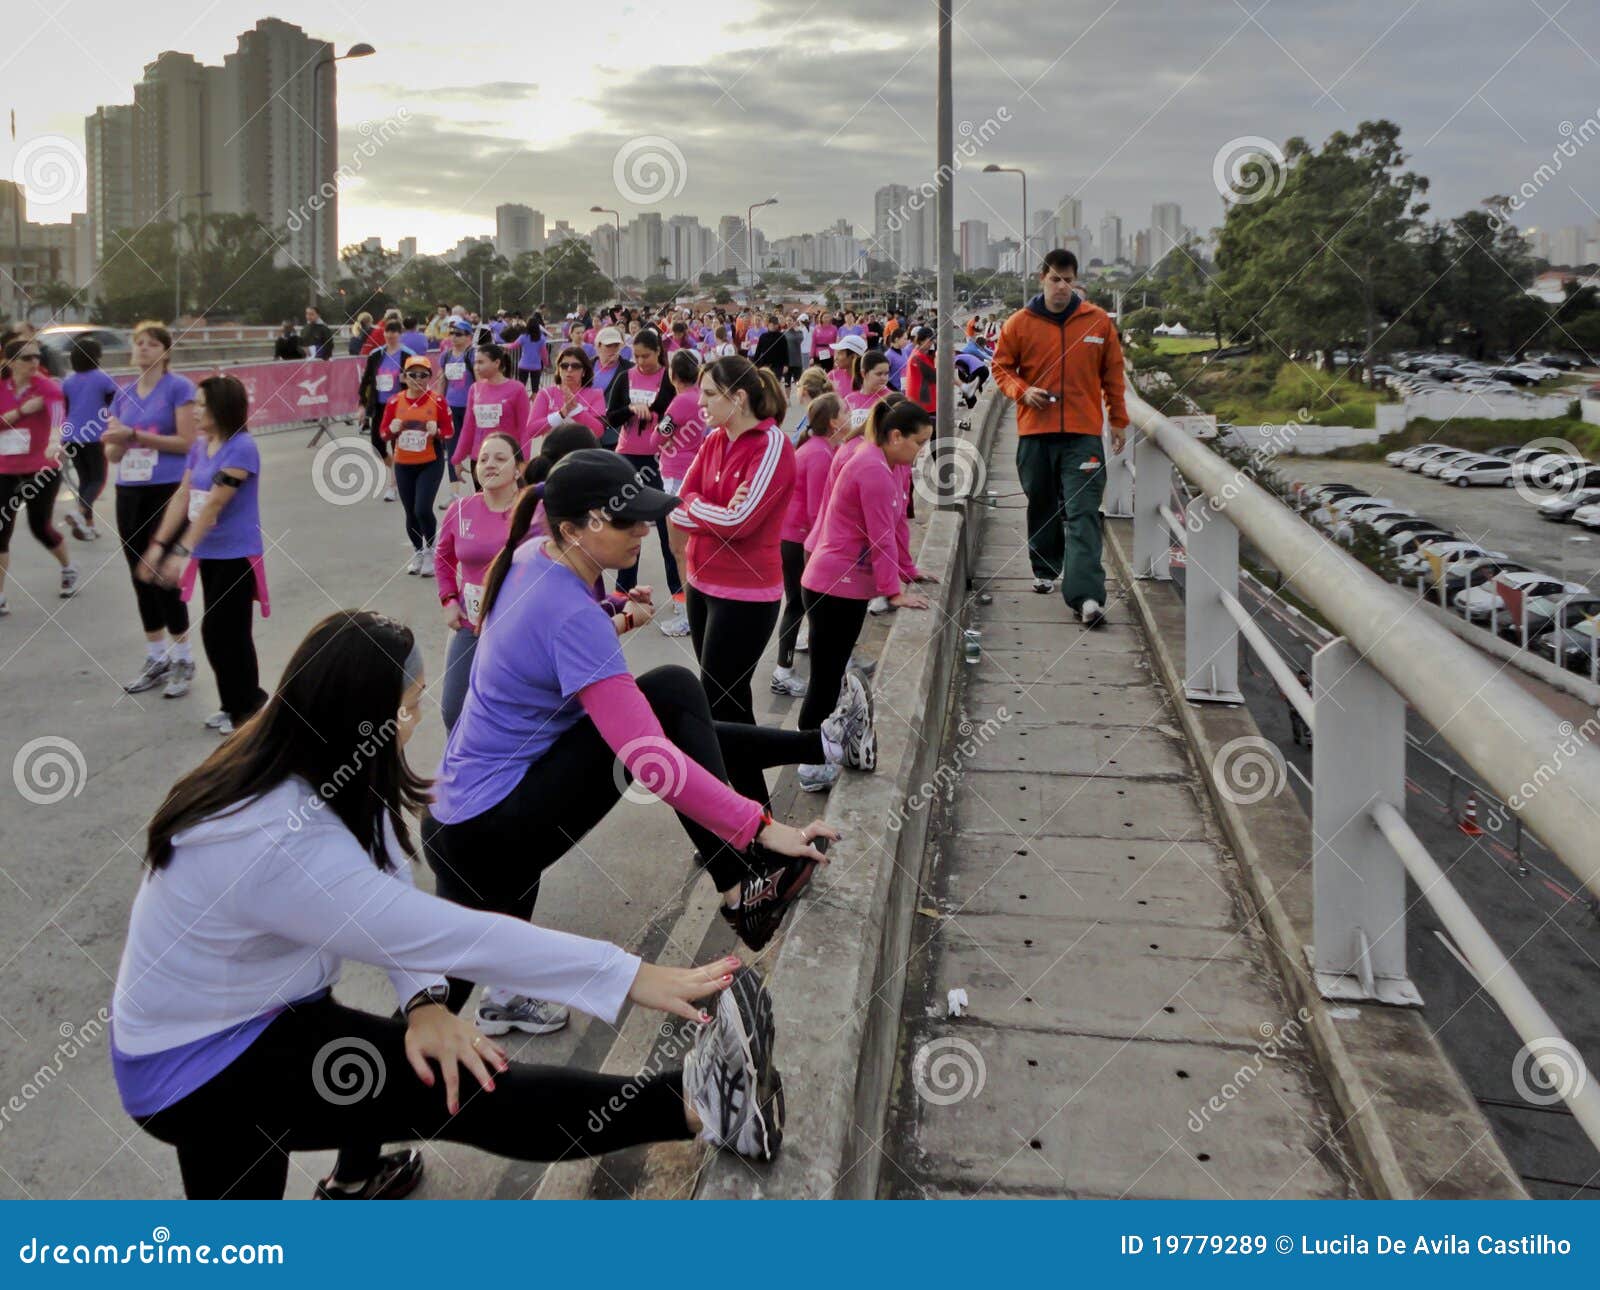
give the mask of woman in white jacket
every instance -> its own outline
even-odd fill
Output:
[[[426,803],[428,783],[409,768],[402,751],[418,719],[424,684],[420,652],[409,628],[372,612],[342,611],[316,625],[293,655],[278,692],[237,734],[172,788],[149,826],[145,876],[135,900],[112,1008],[112,1061],[124,1107],[147,1132],[177,1148],[186,1194],[192,1198],[282,1198],[290,1152],[337,1148],[350,1141],[450,1140],[521,1160],[551,1161],[608,1152],[640,1142],[694,1137],[767,1159],[782,1139],[782,1085],[771,1062],[773,1028],[769,1001],[757,975],[730,958],[689,970],[650,965],[616,946],[461,907],[415,889],[408,866],[415,853],[405,815]],[[683,1071],[632,1079],[509,1063],[500,1047],[443,1006],[446,974],[512,984],[533,997],[560,1001],[614,1024],[626,1000],[704,1024]],[[346,956],[387,969],[405,1016],[381,1017],[337,1004],[329,994]],[[712,1016],[697,1003],[719,993]]]

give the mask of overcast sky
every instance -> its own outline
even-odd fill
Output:
[[[756,218],[769,237],[816,230],[843,216],[870,233],[873,191],[884,182],[922,183],[934,170],[935,7],[926,0],[733,0],[733,4],[462,5],[406,0],[284,0],[270,8],[219,0],[192,12],[119,0],[61,0],[9,21],[0,85],[17,119],[17,145],[3,139],[5,175],[31,139],[58,133],[82,145],[82,118],[99,104],[129,102],[144,63],[170,47],[216,64],[260,16],[277,16],[341,46],[367,39],[379,54],[340,66],[341,158],[349,159],[369,128],[405,109],[408,120],[341,193],[340,242],[417,235],[423,251],[443,251],[466,233],[493,233],[495,205],[519,200],[587,231],[591,205],[698,215],[707,223],[775,193],[781,204]],[[1125,235],[1148,224],[1153,201],[1178,200],[1186,224],[1207,229],[1221,217],[1213,163],[1238,138],[1315,140],[1378,116],[1397,120],[1414,168],[1431,178],[1434,209],[1450,215],[1529,180],[1567,136],[1600,113],[1600,4],[1575,0],[955,0],[955,119],[984,143],[958,179],[956,217],[987,219],[994,239],[1014,232],[1022,205],[1015,176],[978,174],[985,161],[1025,167],[1035,210],[1076,194],[1092,229],[1108,209],[1123,216]],[[1521,221],[1550,228],[1600,219],[1600,137],[1540,184]],[[59,220],[85,205],[81,189],[73,200],[30,209],[32,219]]]

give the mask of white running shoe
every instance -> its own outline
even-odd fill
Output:
[[[815,793],[830,790],[840,776],[840,766],[832,764],[812,765],[802,764],[797,767],[797,775],[799,786],[803,791]]]
[[[62,599],[70,598],[75,595],[79,579],[79,570],[75,564],[70,563],[60,569],[60,583],[59,594]]]
[[[219,730],[226,724],[230,724],[230,719],[225,711],[218,711],[206,719],[205,728],[213,730]]]
[[[872,597],[867,607],[870,615],[878,616],[891,612],[891,607],[887,598],[883,596]]]
[[[1079,617],[1081,622],[1086,628],[1093,629],[1102,626],[1105,621],[1105,615],[1099,603],[1091,597],[1083,601],[1079,610]]]
[[[772,1063],[775,1035],[772,1006],[759,974],[747,965],[736,970],[731,984],[718,998],[712,1021],[702,1029],[683,1069],[684,1091],[702,1122],[701,1140],[757,1160],[770,1160],[781,1146],[784,1124],[784,1101],[781,1075]]]
[[[79,513],[74,510],[68,510],[65,515],[65,522],[70,530],[72,537],[80,541],[89,540],[88,531]]]
[[[392,487],[387,489],[383,496],[383,501],[387,503],[396,502],[398,499],[397,490]]]
[[[184,697],[189,693],[193,679],[196,673],[196,664],[190,659],[171,659],[166,673],[167,683],[163,691],[163,697],[170,699]]]
[[[670,637],[684,637],[691,634],[691,629],[689,621],[681,606],[677,606],[672,614],[663,616],[655,620],[660,631],[664,635]]]
[[[420,573],[423,578],[432,578],[436,576],[433,547],[429,546],[424,548],[421,553],[422,561]]]
[[[422,571],[424,560],[424,556],[422,551],[414,551],[411,558],[406,571],[408,575],[419,575]]]
[[[800,698],[806,695],[808,688],[807,681],[794,672],[793,667],[787,668],[780,666],[773,671],[770,686],[771,692],[778,695]]]
[[[552,1033],[561,1030],[568,1024],[569,1012],[566,1006],[517,994],[506,1003],[496,1003],[486,1000],[478,1005],[475,1022],[482,1033],[492,1037],[505,1035],[514,1030],[536,1035]]]
[[[1032,590],[1037,594],[1046,595],[1050,594],[1054,589],[1054,581],[1051,579],[1035,577],[1032,582]]]
[[[863,771],[873,771],[876,765],[876,751],[873,702],[870,687],[865,678],[851,670],[842,680],[837,707],[822,723],[823,740],[841,749],[843,765]]]

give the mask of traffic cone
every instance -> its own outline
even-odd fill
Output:
[[[1477,816],[1476,795],[1474,791],[1469,791],[1466,801],[1463,815],[1458,825],[1459,831],[1465,835],[1472,837],[1480,836],[1484,833],[1477,823]]]

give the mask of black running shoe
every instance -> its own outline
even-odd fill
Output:
[[[721,908],[722,917],[732,926],[740,940],[752,951],[761,951],[777,933],[788,911],[812,877],[818,862],[808,857],[785,857],[761,851],[769,865],[761,874],[746,877],[741,884],[741,903],[737,909]],[[829,838],[816,838],[812,844],[817,850],[826,852]]]
[[[408,1148],[401,1151],[384,1155],[379,1158],[377,1171],[358,1189],[350,1190],[332,1186],[332,1176],[321,1179],[314,1190],[313,1200],[397,1200],[410,1195],[420,1183],[424,1170],[423,1156],[419,1149]]]

